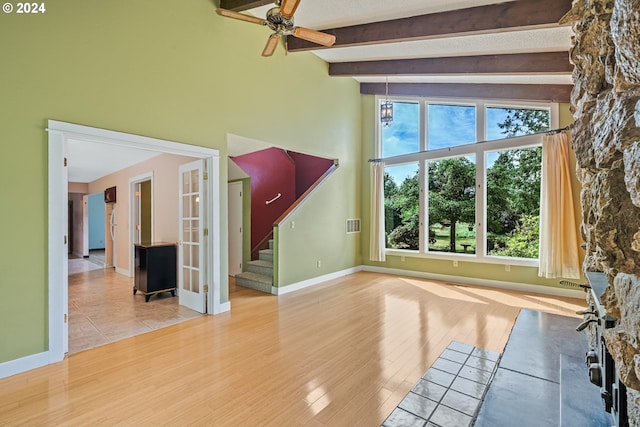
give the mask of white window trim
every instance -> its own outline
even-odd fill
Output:
[[[482,100],[451,98],[389,97],[377,95],[375,99],[376,110],[375,115],[375,155],[379,159],[382,153],[382,139],[380,121],[380,102],[385,101],[418,103],[420,116],[419,141],[420,152],[396,156],[385,160],[385,166],[396,166],[470,155],[474,155],[476,160],[476,254],[464,254],[445,252],[429,252],[427,242],[428,237],[424,231],[427,205],[427,201],[424,189],[427,188],[425,168],[419,167],[419,180],[421,187],[419,204],[420,226],[419,250],[385,249],[385,255],[394,256],[459,261],[519,266],[538,267],[539,263],[537,259],[485,255],[486,249],[486,224],[482,221],[486,212],[486,176],[484,168],[486,153],[505,150],[541,146],[540,135],[531,135],[487,141],[485,108],[515,108],[550,109],[550,129],[557,129],[559,125],[559,103],[526,102],[505,100],[500,102],[493,100]],[[476,106],[476,140],[481,142],[436,150],[427,151],[427,108],[429,104]]]

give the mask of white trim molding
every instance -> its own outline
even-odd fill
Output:
[[[303,281],[280,287],[272,287],[272,295],[282,295],[317,285],[330,280],[342,277],[362,271],[363,267],[359,266],[357,267],[351,268],[305,280]]]
[[[0,379],[14,375],[52,363],[58,362],[55,360],[50,360],[49,357],[51,352],[48,351],[27,356],[6,362],[0,363]]]
[[[584,292],[580,290],[568,289],[546,286],[523,283],[511,282],[460,276],[438,274],[434,273],[389,268],[372,266],[363,266],[363,271],[409,277],[446,282],[450,282],[458,284],[465,284],[478,286],[482,287],[533,293],[562,297],[575,298],[584,299]]]
[[[523,283],[502,281],[461,276],[447,275],[409,270],[397,269],[364,265],[359,266],[320,276],[280,287],[272,287],[272,295],[282,295],[321,284],[327,281],[342,277],[362,271],[416,278],[461,284],[467,284],[481,287],[516,291],[548,295],[562,297],[584,299],[584,292],[579,290],[554,287]]]

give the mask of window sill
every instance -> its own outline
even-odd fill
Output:
[[[444,253],[421,253],[417,251],[397,249],[385,249],[385,255],[390,256],[443,260],[463,262],[469,262],[489,264],[510,265],[528,267],[538,267],[540,262],[536,259],[514,258],[509,257],[487,256],[482,256],[474,254]]]

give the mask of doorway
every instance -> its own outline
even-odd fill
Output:
[[[242,273],[243,261],[243,196],[242,192],[243,186],[242,180],[228,183],[228,226],[229,230],[228,234],[229,246],[229,276],[233,276]]]
[[[227,287],[226,275],[220,273],[220,221],[219,154],[217,150],[151,138],[50,120],[48,124],[49,158],[48,179],[49,185],[49,328],[49,354],[48,361],[52,363],[63,359],[68,347],[68,294],[67,257],[68,242],[67,229],[67,185],[68,185],[66,160],[68,155],[68,142],[72,139],[118,147],[122,147],[188,156],[206,160],[209,165],[211,179],[208,188],[206,224],[209,231],[206,238],[211,249],[204,263],[207,267],[207,281],[210,285],[210,290],[207,295],[207,304],[212,315],[230,310],[230,302],[221,302],[221,286]]]

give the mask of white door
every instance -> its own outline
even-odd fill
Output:
[[[206,183],[205,176],[205,165],[203,159],[179,166],[179,219],[180,223],[179,232],[178,261],[178,287],[179,303],[201,313],[206,312],[206,293],[204,287],[206,274],[204,261],[207,249],[205,234],[209,235],[205,228],[206,222],[204,207],[207,201],[203,197],[208,193],[204,187]]]
[[[69,322],[68,309],[68,264],[69,234],[64,236],[63,265],[63,277],[65,282],[63,285],[63,296],[62,294],[63,315],[64,319],[62,333],[62,349],[64,354],[68,353],[69,342],[68,337],[68,326]],[[63,145],[64,164],[63,171],[63,178],[65,185],[63,193],[63,218],[65,218],[68,224],[68,216],[73,214],[68,209],[68,166],[67,162],[68,156],[68,146],[66,142]]]
[[[233,182],[228,184],[228,219],[229,229],[228,233],[229,251],[229,275],[234,276],[242,272],[243,234],[243,201],[242,190],[243,186],[242,182]]]

